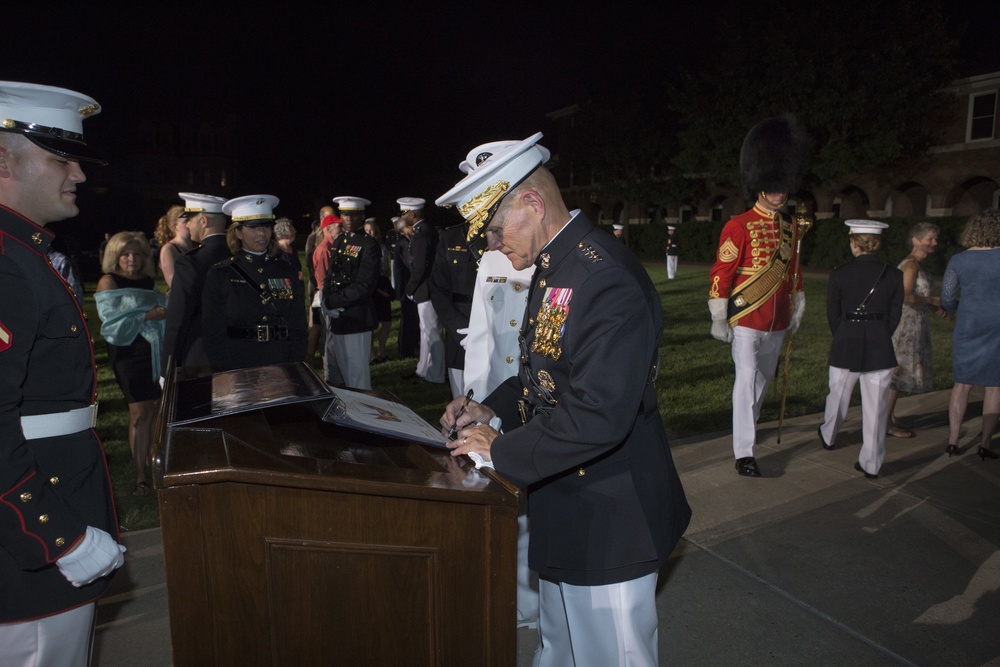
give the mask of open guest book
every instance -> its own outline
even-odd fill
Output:
[[[329,388],[306,362],[298,362],[226,371],[206,375],[190,374],[179,368],[176,386],[177,397],[174,412],[167,421],[169,426],[186,425],[222,416],[294,403],[312,402],[323,421],[399,439],[445,448],[445,438],[440,431],[402,403],[355,391]]]

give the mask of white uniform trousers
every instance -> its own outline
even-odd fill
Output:
[[[533,627],[537,626],[539,613],[539,579],[537,574],[529,568],[528,561],[529,539],[529,521],[526,511],[526,507],[519,507],[516,574],[517,592],[517,626]]]
[[[830,392],[827,396],[823,423],[819,429],[826,444],[833,445],[847,413],[854,387],[860,379],[862,404],[862,436],[863,442],[858,461],[863,469],[870,474],[878,474],[885,457],[885,443],[888,420],[888,406],[892,369],[887,369],[860,373],[830,366],[829,371],[829,386]]]
[[[0,664],[4,667],[87,667],[90,662],[93,638],[96,603],[90,603],[71,610],[36,620],[16,623],[0,624]]]
[[[464,383],[464,370],[455,368],[448,367],[447,372],[451,390],[452,397],[462,396],[465,392],[463,391]]]
[[[330,386],[340,385],[344,384],[344,379],[337,362],[335,349],[333,339],[334,337],[330,330],[330,326],[331,318],[324,314],[321,314],[324,328],[323,343],[324,379]]]
[[[766,332],[736,325],[733,331],[732,354],[735,366],[735,380],[732,394],[733,414],[733,448],[735,458],[753,457],[756,440],[756,425],[767,388],[774,376],[784,336],[784,330]]]
[[[445,383],[445,346],[440,334],[440,327],[438,317],[431,301],[429,300],[417,304],[420,326],[420,354],[416,370],[417,375],[432,383]]]
[[[666,258],[667,275],[668,279],[674,279],[676,275],[677,268],[678,262],[678,255],[667,255]]]
[[[544,580],[539,581],[540,605],[540,649],[535,655],[533,667],[658,667],[658,621],[655,603],[655,590],[658,572],[637,579],[603,586],[576,586]]]
[[[345,386],[350,389],[361,390],[372,390],[369,361],[372,331],[350,334],[330,334],[337,364],[343,376]]]

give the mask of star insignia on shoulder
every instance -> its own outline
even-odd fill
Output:
[[[584,256],[593,262],[599,262],[603,260],[603,258],[591,244],[581,242],[578,246]]]

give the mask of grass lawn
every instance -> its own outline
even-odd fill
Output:
[[[656,381],[660,410],[670,439],[731,431],[731,392],[734,373],[729,345],[716,341],[709,336],[710,320],[707,307],[708,265],[681,265],[675,280],[667,281],[664,263],[651,263],[646,266],[663,300],[664,334],[660,349],[661,367]],[[98,332],[100,327],[93,301],[94,284],[88,284],[86,308],[94,337],[98,369],[98,396],[100,403],[98,429],[108,457],[120,523],[130,531],[159,525],[155,495],[131,497],[134,478],[127,438],[128,410],[107,361],[106,346]],[[827,389],[827,359],[831,338],[825,315],[826,273],[805,276],[807,307],[804,321],[792,344],[786,411],[787,417],[822,412]],[[436,385],[401,378],[415,369],[416,359],[396,360],[398,303],[394,303],[395,322],[387,347],[391,361],[372,367],[373,388],[390,392],[430,422],[435,424],[451,394],[447,384]],[[951,322],[931,318],[934,386],[942,389],[951,386]],[[762,408],[761,421],[777,420],[780,406],[780,389],[784,359],[778,365],[778,377]],[[854,404],[861,399],[856,388]],[[320,368],[318,357],[313,363]]]

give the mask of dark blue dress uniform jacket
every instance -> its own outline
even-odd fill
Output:
[[[93,428],[73,434],[25,441],[19,417],[74,410],[96,402],[96,372],[90,333],[77,300],[63,279],[54,271],[45,256],[53,234],[0,205],[0,623],[29,620],[66,611],[97,599],[109,583],[108,577],[76,589],[62,575],[54,563],[82,537],[88,524],[118,537],[110,480],[102,447]]]
[[[865,372],[894,368],[897,364],[891,337],[900,321],[904,294],[901,270],[886,265],[871,254],[858,255],[851,264],[833,270],[828,283],[827,306],[828,321],[833,337],[828,365],[854,372]],[[866,307],[866,313],[882,318],[851,321],[848,314],[858,308],[875,285],[884,267],[885,273],[879,282]]]
[[[206,275],[209,269],[217,263],[231,256],[224,233],[205,238],[202,245],[177,258],[168,299],[164,341],[162,348],[161,368],[166,372],[168,356],[173,355],[176,366],[209,366],[210,362],[202,338],[202,298]]]
[[[658,408],[654,377],[662,328],[661,300],[642,265],[624,245],[578,213],[543,250],[539,257],[522,330],[527,356],[519,375],[510,378],[483,401],[502,418],[504,432],[492,444],[491,455],[497,471],[527,491],[531,533],[528,565],[541,576],[574,585],[603,585],[630,580],[655,572],[665,562],[689,523],[691,512],[673,462]],[[560,332],[533,352],[542,306],[554,300],[564,301],[568,310]],[[549,413],[539,412],[522,427],[516,400],[526,396],[534,409],[548,402],[530,388],[535,381],[546,385],[555,406]]]
[[[465,334],[458,334],[457,329],[468,328],[479,260],[484,249],[484,242],[470,246],[466,239],[469,223],[463,223],[445,229],[440,236],[430,280],[432,304],[441,324],[446,329],[445,344],[445,359],[447,368],[464,369],[465,350],[460,343]]]
[[[329,272],[324,281],[323,300],[327,310],[342,309],[338,317],[330,319],[331,333],[344,335],[371,331],[378,326],[374,295],[381,272],[381,248],[376,240],[360,231],[342,233],[334,242],[331,254]]]
[[[304,361],[306,356],[307,329],[303,282],[298,278],[298,270],[278,256],[256,255],[242,252],[211,267],[206,277],[202,300],[203,306],[202,327],[205,347],[214,372],[284,363]],[[245,328],[259,326],[285,328],[287,336],[265,342],[229,336],[229,327]],[[238,262],[245,272],[258,281],[258,286],[266,285],[278,295],[267,304],[263,303],[261,295],[233,270],[232,264]]]
[[[410,275],[405,287],[405,295],[412,298],[415,303],[423,303],[431,299],[430,278],[436,254],[438,243],[438,233],[435,227],[426,220],[422,220],[413,225],[413,234],[409,241],[409,263]]]

